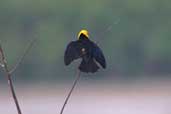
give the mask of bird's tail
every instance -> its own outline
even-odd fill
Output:
[[[83,59],[79,67],[79,70],[83,72],[89,73],[89,72],[93,73],[97,71],[99,68],[99,67],[93,59],[91,59],[88,61],[87,62]]]

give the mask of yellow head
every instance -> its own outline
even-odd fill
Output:
[[[89,39],[89,34],[87,30],[84,29],[80,31],[78,35],[78,39],[79,39],[81,34],[85,35],[87,39],[88,37]]]

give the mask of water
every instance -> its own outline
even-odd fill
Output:
[[[118,86],[104,85],[100,86],[94,85],[86,85],[78,86],[72,95],[66,108],[64,111],[64,114],[171,114],[171,108],[170,110],[171,102],[171,96],[170,87],[166,84],[167,85],[155,86],[144,85],[133,87],[128,87],[124,86],[120,87]],[[65,86],[61,85],[60,86],[52,85],[44,87],[40,86],[28,86],[20,87],[22,86],[17,87],[17,93],[23,113],[24,114],[59,114],[61,108],[67,93],[69,85]],[[0,95],[0,114],[17,114],[17,112],[11,96],[8,89],[5,87],[1,86],[0,91],[4,91]]]

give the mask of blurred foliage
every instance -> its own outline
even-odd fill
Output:
[[[110,77],[114,74],[121,74],[133,76],[137,74],[143,74],[147,73],[154,74],[171,74],[171,31],[171,14],[170,16],[171,9],[170,5],[171,1],[167,0],[92,0],[17,0],[0,0],[0,39],[11,67],[16,62],[22,54],[28,42],[34,38],[38,39],[26,58],[23,63],[16,72],[20,80],[26,80],[31,79],[38,80],[43,79],[48,80],[71,78],[75,71],[77,64],[74,63],[68,67],[64,66],[63,61],[63,55],[67,44],[72,40],[76,40],[77,34],[80,29],[85,28],[89,30],[93,41],[99,42],[100,46],[103,50],[107,60],[108,66],[106,70],[102,70],[94,75],[100,75],[100,77]],[[111,30],[107,28],[111,26]]]

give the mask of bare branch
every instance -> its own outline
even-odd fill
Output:
[[[4,67],[3,60],[4,62],[4,56],[2,52],[3,52],[0,44],[0,66],[3,67]]]
[[[20,65],[21,64],[28,53],[29,51],[32,47],[35,42],[36,39],[32,39],[34,40],[31,40],[24,52],[24,53],[18,61],[12,68],[9,73],[11,74],[16,71],[16,70]]]
[[[9,72],[7,63],[3,50],[1,46],[1,43],[0,46],[0,53],[2,60],[3,67],[6,74],[7,80],[8,80],[8,84],[10,88],[10,90],[12,94],[12,96],[14,100],[18,113],[18,114],[22,114],[21,111],[18,101],[16,96],[14,87],[12,82],[11,75]]]
[[[64,103],[60,112],[60,114],[63,114],[64,108],[65,108],[68,101],[77,83],[80,78],[81,74],[80,76],[81,73],[79,69],[75,80],[72,87],[69,92]]]

